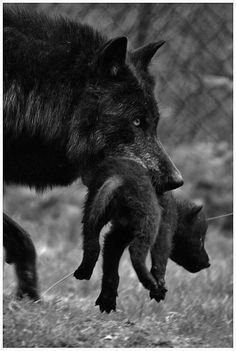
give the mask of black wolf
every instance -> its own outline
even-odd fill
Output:
[[[148,75],[148,65],[156,51],[163,45],[163,41],[147,45],[131,53],[127,53],[127,39],[122,37],[109,40],[90,27],[61,18],[51,19],[42,14],[8,10],[4,10],[4,182],[9,183],[17,183],[43,189],[57,185],[68,185],[89,170],[94,161],[99,162],[107,154],[117,155],[134,159],[150,170],[154,180],[160,189],[167,190],[181,186],[183,182],[182,177],[157,139],[156,132],[159,116],[158,108],[153,95],[154,80]]]
[[[76,179],[85,175],[90,169],[94,162],[100,162],[107,155],[126,157],[135,160],[148,169],[153,180],[161,192],[182,186],[183,179],[162,146],[156,135],[156,131],[159,119],[159,111],[153,95],[154,82],[148,71],[148,65],[158,49],[163,45],[163,41],[148,44],[131,52],[127,52],[127,38],[121,37],[109,40],[91,27],[74,22],[64,18],[50,18],[43,14],[31,13],[21,10],[4,9],[4,50],[3,54],[4,72],[4,85],[3,159],[4,184],[14,183],[30,186],[40,190],[57,185],[68,185]],[[12,231],[17,232],[13,224]]]
[[[205,236],[207,229],[207,222],[201,206],[197,206],[192,202],[176,198],[170,193],[156,195],[146,171],[139,165],[129,160],[120,160],[111,158],[92,171],[93,176],[88,180],[88,193],[83,220],[84,254],[82,262],[74,274],[77,279],[90,279],[100,251],[99,240],[100,231],[107,222],[111,220],[112,226],[110,231],[105,238],[103,257],[103,268],[102,291],[96,302],[102,311],[109,312],[116,309],[116,302],[117,290],[119,282],[118,267],[121,256],[125,248],[129,246],[131,260],[139,279],[150,292],[150,297],[155,298],[157,302],[164,299],[166,291],[165,284],[165,274],[168,257],[189,271],[194,273],[209,266],[209,259],[204,247]],[[151,273],[147,270],[145,259],[150,249],[152,264]]]

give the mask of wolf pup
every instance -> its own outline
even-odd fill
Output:
[[[168,257],[191,273],[195,273],[210,266],[209,258],[204,246],[205,238],[207,230],[207,223],[206,218],[201,206],[199,206],[190,201],[176,197],[170,192],[162,195],[157,194],[159,201],[159,205],[162,209],[161,218],[159,229],[155,242],[151,249],[151,256],[152,262],[151,273],[162,287],[163,291],[167,291],[165,285],[165,275]],[[98,299],[101,311],[105,311],[109,313],[116,305],[115,296],[117,296],[118,280],[117,281],[119,261],[123,252],[120,243],[119,233],[110,231],[105,239],[103,256],[104,258],[103,267],[102,290]],[[155,295],[150,292],[150,297],[157,300]]]
[[[113,158],[109,158],[99,165],[91,174],[94,175],[87,179],[88,187],[88,193],[84,211],[83,222],[84,253],[82,263],[73,275],[78,279],[90,279],[100,251],[99,238],[100,230],[111,220],[112,226],[110,232],[106,237],[104,251],[104,276],[109,270],[117,271],[120,258],[125,248],[129,246],[130,257],[134,268],[140,281],[146,289],[148,289],[154,298],[158,301],[164,298],[166,289],[155,278],[148,270],[145,263],[147,255],[155,241],[158,233],[161,216],[161,209],[151,181],[145,169],[137,163],[131,160]],[[103,281],[103,290],[109,289],[111,295],[111,299],[115,302],[116,294],[119,278],[117,273],[111,282]],[[116,245],[107,250],[107,245],[110,246],[110,237],[116,237]],[[100,305],[101,309],[107,310],[106,303],[99,298],[96,303]],[[115,287],[114,294],[111,288],[114,283]],[[115,305],[111,304],[111,309],[115,309]]]
[[[156,199],[153,198],[154,190],[146,174],[141,167],[127,160],[117,160],[108,161],[93,172],[97,176],[88,180],[89,190],[87,201],[85,206],[84,223],[84,256],[81,264],[74,274],[77,279],[89,279],[91,275],[99,254],[99,233],[104,225],[111,220],[112,224],[111,230],[106,234],[103,253],[103,267],[102,290],[100,295],[96,302],[100,306],[100,310],[108,312],[116,309],[116,299],[119,280],[118,270],[119,262],[125,248],[129,245],[131,260],[140,280],[146,288],[150,290],[150,297],[155,298],[157,302],[164,299],[166,291],[165,284],[165,275],[168,257],[187,270],[194,273],[210,266],[209,259],[204,247],[207,224],[204,212],[202,210],[202,206],[198,206],[191,202],[174,197],[172,193],[160,194],[155,194]],[[158,285],[158,291],[145,285],[144,279],[147,275],[145,260],[150,249],[152,262],[151,276],[155,278]],[[145,269],[145,275],[139,273],[140,267]]]
[[[208,226],[206,217],[201,205],[197,205],[192,202],[177,196],[175,196],[170,192],[161,195],[157,194],[162,209],[162,214],[158,237],[158,238],[152,248],[151,254],[152,258],[152,266],[151,271],[153,276],[162,282],[163,287],[165,283],[164,279],[168,258],[170,258],[176,263],[184,268],[191,273],[195,273],[210,266],[209,258],[204,246],[205,238]],[[150,292],[150,297],[153,298],[152,294]]]

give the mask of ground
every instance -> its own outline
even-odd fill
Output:
[[[217,229],[217,225],[209,227],[206,244],[207,250],[211,259],[211,265],[209,269],[196,274],[189,273],[172,262],[168,262],[167,277],[168,292],[165,301],[158,304],[154,301],[150,301],[148,293],[139,282],[133,270],[127,251],[122,259],[120,267],[120,277],[119,296],[117,302],[117,311],[110,314],[101,313],[94,304],[99,293],[101,281],[101,258],[98,262],[93,276],[90,281],[78,281],[72,276],[48,292],[40,303],[34,303],[26,299],[19,301],[14,298],[15,284],[14,274],[11,266],[4,264],[4,347],[195,347],[232,347],[232,239],[224,237]],[[82,257],[81,241],[78,237],[80,218],[76,201],[68,201],[67,194],[59,197],[52,195],[47,201],[43,198],[36,199],[27,191],[18,221],[31,233],[37,248],[40,287],[41,293],[62,277],[76,269]],[[5,206],[12,214],[19,206],[18,200],[22,198],[22,192],[17,197],[14,188],[8,196]],[[9,200],[14,193],[14,203]]]

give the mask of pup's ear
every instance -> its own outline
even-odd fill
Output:
[[[188,215],[189,218],[193,218],[202,210],[203,206],[203,204],[194,204],[190,211]]]
[[[127,41],[128,41],[126,37],[117,37],[119,38],[112,39],[102,46],[96,55],[96,56],[92,64],[102,73],[107,73],[111,75],[112,76],[116,76],[118,73],[120,68],[125,64],[127,48]]]
[[[147,70],[148,66],[151,61],[151,60],[157,51],[165,42],[166,41],[162,40],[160,41],[148,44],[137,49],[130,54],[130,58],[132,63],[138,68],[142,69],[143,70]]]

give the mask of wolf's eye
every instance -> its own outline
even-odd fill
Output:
[[[137,127],[140,126],[141,122],[142,121],[138,118],[137,118],[133,120],[133,124]]]

